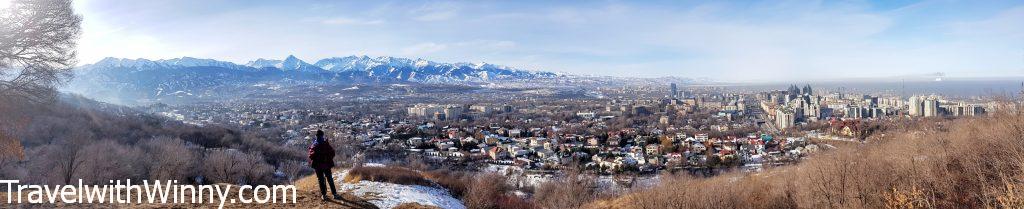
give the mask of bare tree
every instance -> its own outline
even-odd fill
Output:
[[[10,137],[6,136],[4,133],[0,132],[0,168],[7,164],[6,163],[25,159],[24,158],[24,154],[22,144],[17,139]]]
[[[82,159],[79,168],[80,171],[77,177],[84,180],[88,184],[102,184],[110,180],[129,179],[140,180],[146,178],[148,163],[153,162],[147,160],[143,150],[135,146],[120,144],[111,140],[103,140],[83,144],[78,158]]]
[[[302,162],[298,161],[284,161],[280,163],[280,164],[278,169],[286,175],[289,183],[294,182],[296,178],[305,173],[309,172],[309,167]]]
[[[213,182],[233,183],[237,182],[237,176],[239,175],[239,171],[244,168],[235,162],[235,158],[232,151],[211,151],[204,159],[202,167],[202,172],[205,178],[206,178]]]
[[[23,147],[19,140],[12,137],[6,136],[4,132],[0,130],[0,179],[14,179],[13,177],[17,176],[16,172],[19,171],[15,166],[15,162],[24,160],[24,152]]]
[[[55,94],[54,88],[72,77],[71,68],[75,65],[76,49],[76,41],[80,33],[81,16],[75,14],[70,0],[14,0],[8,8],[0,10],[0,98],[17,99],[33,102],[43,102],[51,100]]]
[[[463,199],[467,207],[472,208],[479,208],[483,209],[494,208],[498,208],[497,200],[510,188],[505,184],[506,180],[506,177],[496,173],[482,173],[474,178]]]
[[[566,171],[566,175],[558,179],[548,182],[542,184],[536,188],[535,197],[539,205],[544,208],[583,208],[586,204],[595,199],[598,195],[598,186],[593,177],[583,175],[577,170],[574,169]]]
[[[265,163],[261,153],[248,154],[233,150],[210,152],[204,160],[202,167],[202,172],[204,176],[214,182],[221,183],[230,183],[250,185],[268,183],[271,179],[273,172],[273,167]]]
[[[195,170],[195,162],[198,157],[179,139],[167,137],[158,137],[144,143],[144,145],[153,158],[149,172],[149,178],[157,180],[178,180],[185,181],[189,175]]]
[[[84,158],[82,158],[81,148],[79,143],[65,143],[67,144],[61,145],[51,153],[55,154],[56,169],[59,176],[58,178],[60,182],[65,185],[70,185],[73,179],[80,174],[81,167],[84,162]]]

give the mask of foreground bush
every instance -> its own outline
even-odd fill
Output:
[[[357,167],[350,169],[343,179],[344,182],[349,183],[357,183],[363,180],[408,185],[434,186],[434,183],[424,177],[417,171],[401,167],[394,166],[380,167],[367,167]]]

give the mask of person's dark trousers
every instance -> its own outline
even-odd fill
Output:
[[[333,177],[330,169],[326,169],[324,170],[317,170],[315,171],[319,183],[319,187],[322,195],[326,195],[326,189],[325,180],[329,183],[332,194],[336,196],[337,194]]]

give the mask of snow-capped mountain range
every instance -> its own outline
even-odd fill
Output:
[[[406,82],[419,83],[486,83],[508,81],[527,81],[540,78],[555,78],[565,76],[549,72],[521,70],[503,66],[483,63],[445,63],[416,59],[389,57],[352,56],[327,58],[311,63],[302,60],[294,56],[289,56],[281,60],[269,59],[258,59],[242,64],[216,60],[187,57],[156,60],[140,59],[106,58],[96,63],[80,66],[74,71],[76,75],[66,89],[89,96],[95,94],[125,98],[157,98],[171,94],[175,96],[188,95],[209,95],[201,92],[227,87],[248,86],[259,84],[289,85],[294,84],[343,84],[363,82],[398,83]]]
[[[528,79],[540,77],[557,77],[557,73],[534,71],[528,71],[502,66],[484,63],[442,63],[419,59],[414,60],[405,58],[356,56],[326,58],[311,64],[294,56],[289,56],[282,60],[266,59],[260,58],[242,65],[224,61],[187,57],[168,59],[154,60],[142,59],[106,58],[96,63],[79,67],[83,71],[124,69],[145,70],[163,70],[194,67],[212,67],[235,70],[251,71],[274,70],[285,72],[292,71],[314,73],[324,73],[365,72],[368,77],[384,80],[422,82],[488,81],[507,79]]]

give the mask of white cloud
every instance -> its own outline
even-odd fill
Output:
[[[384,20],[378,19],[365,20],[345,17],[336,17],[334,18],[330,18],[322,20],[321,23],[331,25],[379,25],[386,22]]]
[[[413,16],[412,19],[419,21],[440,21],[452,19],[458,15],[459,6],[453,3],[433,3],[431,4],[426,4],[419,8],[411,10],[410,12]]]
[[[953,35],[970,36],[979,36],[989,38],[995,37],[998,38],[1013,38],[1017,39],[1024,38],[1024,6],[1012,7],[989,18],[975,21],[961,21],[952,23],[948,26]]]

